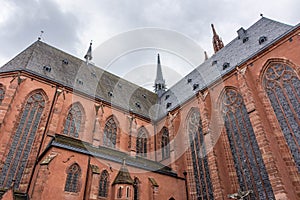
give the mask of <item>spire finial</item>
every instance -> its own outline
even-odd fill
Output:
[[[224,47],[224,45],[221,39],[216,32],[216,31],[213,24],[211,24],[212,29],[213,33],[213,45],[215,53],[220,50],[220,49]]]
[[[214,36],[218,34],[216,32],[213,24],[211,24],[212,29],[213,33],[213,37]]]
[[[92,61],[92,41],[91,39],[90,45],[86,54],[84,57],[86,59],[86,63],[88,63],[91,59]]]
[[[158,56],[157,60],[158,58],[157,63],[160,64],[160,56],[158,52]]]

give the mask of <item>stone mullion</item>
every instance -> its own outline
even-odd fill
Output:
[[[209,118],[208,107],[205,100],[205,97],[201,96],[202,97],[198,97],[198,101],[200,113],[202,124],[203,129],[205,146],[206,150],[208,163],[212,185],[214,199],[223,199],[222,189],[221,184],[221,180],[219,174],[217,162],[217,156],[213,147],[214,143],[212,136],[212,132],[208,129],[210,129],[209,124]]]
[[[240,70],[238,69],[237,76],[239,87],[250,119],[253,129],[265,166],[268,173],[269,178],[275,197],[279,195],[282,196],[282,194],[286,192],[284,188],[283,183],[279,175],[279,172],[277,167],[276,162],[270,147],[270,143],[266,136],[266,132],[263,125],[261,121],[261,117],[259,113],[256,108],[255,102],[252,91],[247,82],[245,73],[246,73],[247,68]]]
[[[237,176],[237,174],[233,158],[227,134],[225,130],[225,128],[224,127],[221,131],[220,139],[221,139],[225,154],[226,158],[226,163],[228,168],[228,172],[229,180],[231,184],[231,191],[229,192],[235,192],[240,188]]]

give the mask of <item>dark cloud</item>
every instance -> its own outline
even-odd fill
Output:
[[[79,41],[78,33],[80,28],[79,21],[73,13],[67,12],[63,12],[57,4],[51,0],[35,1],[10,1],[13,13],[9,13],[10,18],[0,25],[1,29],[0,36],[0,40],[1,46],[0,51],[0,55],[4,57],[12,57],[37,39],[42,29],[44,33],[43,37],[47,43],[48,41],[53,45],[71,52],[76,52],[76,45]]]

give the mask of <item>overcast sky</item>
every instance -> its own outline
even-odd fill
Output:
[[[151,1],[147,0],[99,0],[87,0],[83,1],[75,0],[32,0],[1,0],[0,13],[0,62],[1,66],[36,40],[43,29],[42,41],[65,51],[80,58],[84,56],[87,50],[90,40],[93,40],[93,48],[95,49],[111,39],[127,31],[152,27],[176,32],[196,43],[212,56],[213,50],[211,41],[212,35],[210,24],[213,23],[225,45],[236,37],[236,31],[241,27],[247,28],[259,19],[261,13],[266,17],[289,24],[294,25],[300,22],[300,0],[266,0],[262,1],[254,0],[211,0],[207,1],[193,0],[182,1],[172,0]],[[111,58],[114,63],[109,66],[100,66],[124,77],[134,78],[130,68],[124,74],[124,69],[130,65],[129,60],[140,58],[139,62],[131,65],[149,67],[149,58],[155,63],[156,53],[162,53],[162,63],[172,69],[175,60],[179,66],[173,75],[177,79],[184,75],[182,71],[188,72],[194,67],[193,62],[177,61],[178,54],[171,53],[173,49],[165,51],[147,49],[144,53],[148,55],[143,59],[140,51],[123,55],[114,55],[123,58],[116,61],[116,57]],[[95,61],[101,55],[94,54]],[[148,79],[144,86],[151,84]],[[163,69],[167,76],[171,73]],[[200,51],[199,59],[203,57]],[[100,64],[95,62],[96,66]]]

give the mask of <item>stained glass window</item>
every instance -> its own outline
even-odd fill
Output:
[[[201,123],[200,112],[196,109],[192,109],[188,122],[188,130],[190,146],[190,150],[192,157],[194,177],[195,182],[196,186],[197,199],[205,199],[210,200],[214,199],[209,167],[208,166],[208,161],[206,149],[202,127],[202,121]]]
[[[3,100],[4,99],[5,91],[2,85],[0,85],[0,106]]]
[[[147,132],[145,128],[143,127],[139,129],[137,137],[136,146],[136,151],[137,155],[145,157],[147,157]]]
[[[74,164],[70,166],[67,172],[67,177],[65,185],[65,191],[70,192],[75,192],[73,193],[79,192],[79,183],[81,176],[81,170],[78,164],[74,163]]]
[[[104,170],[104,172],[103,170],[100,177],[99,188],[99,196],[102,197],[106,197],[108,196],[109,180],[109,175],[107,171],[108,170]]]
[[[82,121],[82,112],[79,104],[73,104],[69,110],[68,113],[67,117],[65,121],[63,133],[72,137],[78,138],[81,125]]]
[[[134,178],[133,189],[134,187],[134,200],[139,200],[139,186],[140,180],[139,182],[138,178]]]
[[[170,157],[170,152],[169,137],[169,132],[167,128],[165,126],[162,130],[161,146],[162,150],[162,159],[165,159]]]
[[[262,157],[250,120],[244,103],[242,97],[236,90],[232,89],[226,89],[222,101],[222,110],[225,123],[226,132],[227,134],[236,172],[238,177],[239,186],[242,191],[252,190],[253,192],[251,195],[250,199],[275,199],[273,193],[273,192],[265,166]]]
[[[269,66],[266,71],[263,78],[263,83],[278,121],[280,125],[286,141],[288,145],[292,155],[294,159],[299,172],[300,170],[300,130],[300,81],[295,72],[292,68],[284,64],[277,63]]]
[[[15,134],[13,136],[12,143],[9,150],[8,154],[1,172],[0,179],[0,187],[7,188],[11,186],[13,179],[15,179],[14,189],[18,188],[29,157],[35,136],[38,129],[45,105],[45,101],[41,93],[38,92],[33,94],[28,98],[21,114]]]
[[[113,118],[114,117],[112,117],[108,119],[105,125],[104,131],[103,144],[105,146],[115,148],[116,144],[117,132],[117,126]]]

